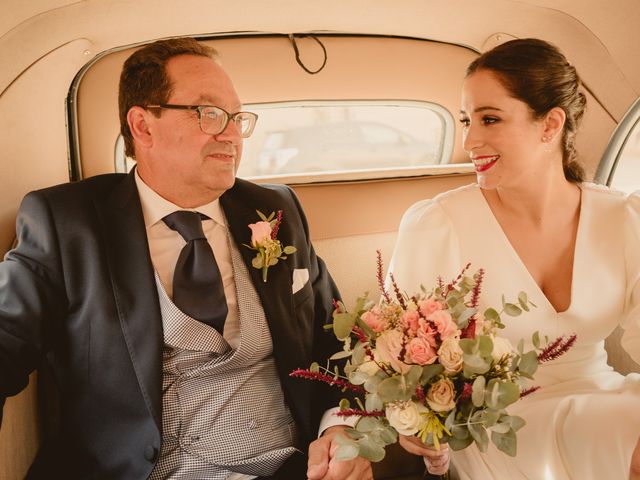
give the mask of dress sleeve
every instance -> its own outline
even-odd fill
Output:
[[[625,311],[621,325],[624,330],[621,340],[621,345],[629,355],[633,358],[635,362],[640,364],[640,191],[627,197],[625,229],[625,243],[626,281],[627,289]]]
[[[459,242],[452,221],[438,201],[427,200],[415,204],[406,211],[402,219],[389,268],[400,290],[410,294],[419,291],[421,285],[430,290],[434,286],[438,277],[442,277],[443,281],[448,282],[457,276],[462,268]],[[387,287],[391,279],[387,278]]]

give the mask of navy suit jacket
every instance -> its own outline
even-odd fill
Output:
[[[20,208],[17,221],[17,245],[0,264],[0,404],[27,386],[29,373],[45,358],[51,369],[59,399],[59,419],[55,431],[45,443],[31,469],[30,478],[144,479],[150,474],[160,449],[162,409],[162,356],[163,336],[159,304],[140,202],[133,175],[111,174],[28,193]],[[307,223],[298,200],[288,186],[259,186],[239,179],[220,199],[233,237],[247,265],[263,305],[273,341],[274,355],[285,396],[301,434],[300,449],[304,451],[315,436],[322,411],[336,404],[336,392],[326,386],[288,377],[291,371],[322,360],[339,349],[334,336],[322,328],[331,319],[332,299],[339,295],[321,259],[317,257],[310,242]],[[261,282],[261,272],[250,265],[255,252],[241,245],[250,243],[250,224],[259,220],[256,209],[266,213],[283,210],[283,220],[277,237],[286,245],[294,245],[298,251],[269,269],[268,283]],[[309,282],[293,295],[291,274],[296,267],[309,269]]]

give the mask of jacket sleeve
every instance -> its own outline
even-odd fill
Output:
[[[35,192],[25,197],[20,207],[16,223],[17,237],[17,246],[7,253],[3,262],[0,262],[0,407],[6,397],[17,394],[28,385],[28,375],[37,367],[42,353],[47,347],[53,333],[51,327],[66,308],[67,301],[65,293],[59,258],[58,237],[52,217],[43,194]]]

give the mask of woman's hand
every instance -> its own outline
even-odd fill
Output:
[[[450,462],[449,446],[446,444],[440,444],[440,450],[437,450],[433,447],[425,445],[420,439],[414,436],[409,436],[399,435],[399,442],[402,447],[409,452],[415,455],[422,456],[426,465],[427,471],[434,475],[443,475],[448,471]]]

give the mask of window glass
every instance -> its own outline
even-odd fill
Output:
[[[611,186],[615,188],[629,193],[640,189],[640,119],[638,119],[625,141],[615,166]]]
[[[238,176],[251,177],[329,172],[412,167],[445,163],[449,160],[453,138],[453,124],[450,114],[439,106],[424,102],[376,102],[297,102],[248,105],[244,108],[260,115],[252,138],[245,142],[243,157]]]
[[[453,145],[453,120],[448,111],[434,104],[423,102],[291,102],[245,105],[242,110],[256,112],[259,117],[253,135],[244,141],[244,149],[238,176],[248,178],[256,178],[283,175],[349,171],[370,171],[384,169],[400,169],[448,163]],[[116,148],[115,164],[117,172],[128,171],[133,165],[133,160],[124,156],[123,141],[119,138]]]

